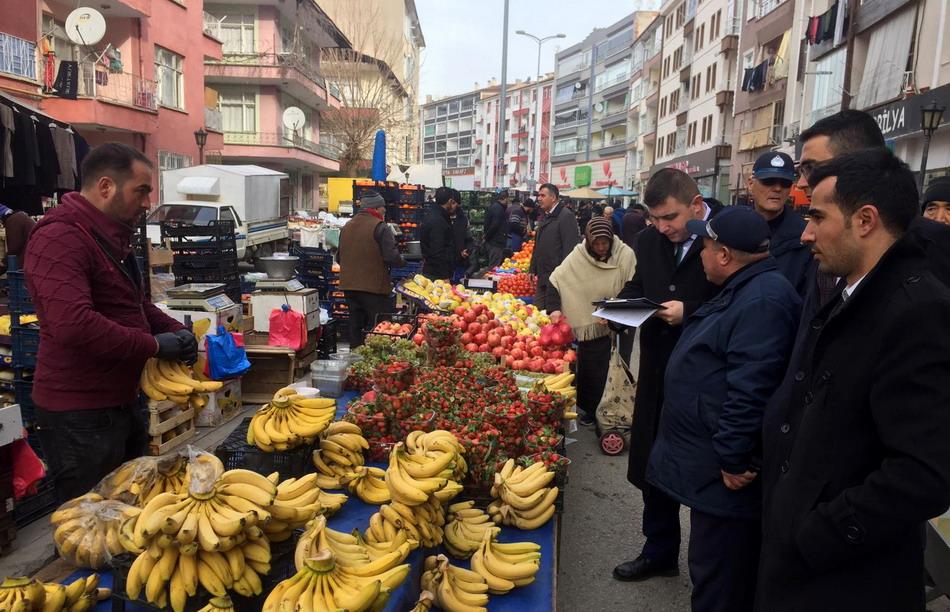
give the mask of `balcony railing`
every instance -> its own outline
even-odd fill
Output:
[[[254,53],[246,54],[226,53],[220,62],[206,62],[206,64],[215,65],[220,64],[238,66],[248,66],[252,67],[259,66],[289,68],[296,70],[309,80],[339,98],[338,91],[335,87],[329,86],[325,78],[316,71],[308,60],[300,53]]]
[[[599,145],[593,148],[596,150],[601,150],[614,148],[622,146],[626,146],[628,140],[626,136],[621,137],[617,137],[611,140],[600,143]]]
[[[726,18],[723,33],[725,36],[736,35],[736,36],[740,34],[741,26],[741,18],[734,16],[730,18],[728,17]]]
[[[157,111],[158,105],[155,82],[131,73],[110,71],[100,64],[92,62],[80,62],[80,75],[77,91],[78,96],[124,105],[151,111]]]
[[[244,132],[224,132],[224,144],[241,145],[275,146],[300,149],[331,160],[338,161],[340,156],[337,147],[324,143],[316,143],[302,136],[282,133]]]
[[[760,0],[757,4],[756,8],[757,10],[757,18],[760,19],[776,9],[781,4],[783,0]]]
[[[216,109],[204,108],[205,128],[213,131],[222,132],[223,130],[222,112]]]
[[[616,119],[625,116],[630,107],[629,103],[618,106],[611,106],[599,116],[595,116],[595,119],[602,122],[608,122]]]
[[[573,141],[575,142],[561,143],[555,143],[552,153],[552,156],[574,155],[585,151],[586,147],[586,141]]]
[[[738,151],[745,151],[773,146],[782,142],[783,134],[783,125],[773,125],[744,132],[740,134]]]
[[[203,10],[203,29],[204,33],[220,41],[223,41],[221,22],[213,15]]]
[[[599,92],[619,84],[624,83],[629,81],[630,73],[625,71],[625,72],[608,79],[602,80],[595,83],[595,93]]]

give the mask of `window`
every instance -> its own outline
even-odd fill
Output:
[[[691,147],[696,145],[696,140],[697,122],[695,121],[688,124],[687,137],[687,146]]]
[[[226,207],[220,210],[219,216],[219,220],[224,221],[229,221],[233,224],[235,228],[239,225],[236,217],[234,213],[230,207]]]
[[[424,109],[424,119],[428,120],[435,119],[436,115],[436,109],[433,107],[429,107]]]
[[[474,104],[474,99],[468,98],[461,101],[461,112],[472,111]]]
[[[662,117],[666,116],[667,112],[667,97],[664,96],[661,100],[660,105],[660,110],[659,114],[661,118]]]
[[[702,73],[692,76],[691,89],[691,99],[695,100],[700,97],[701,93]]]
[[[708,93],[715,90],[717,86],[717,63],[714,63],[707,67],[706,74],[706,78],[707,82],[705,92]]]
[[[446,133],[447,127],[447,123],[443,122],[441,123],[436,124],[436,135],[445,135]]]
[[[36,47],[35,43],[0,32],[0,72],[30,79],[37,79]]]
[[[460,167],[467,167],[471,165],[471,155],[462,155],[457,158],[459,168]]]
[[[219,96],[219,102],[222,115],[223,128],[225,132],[255,133],[257,129],[256,112],[256,92],[221,92]]]
[[[424,134],[426,137],[430,137],[435,136],[436,131],[436,127],[435,124],[425,125],[425,130]]]
[[[159,171],[170,170],[175,170],[192,166],[192,158],[189,156],[178,154],[162,150],[158,150]],[[163,181],[159,180],[159,203],[164,201],[162,190],[162,185]]]
[[[182,74],[183,57],[163,48],[155,46],[155,76],[157,84],[157,97],[161,105],[178,109],[184,109],[183,72]]]
[[[674,50],[673,57],[672,66],[672,70],[675,71],[680,69],[682,65],[683,54],[683,50],[682,46]]]
[[[669,97],[669,111],[671,114],[677,111],[679,105],[680,91],[678,90],[671,93]]]
[[[449,108],[448,110],[449,114],[455,114],[459,112],[460,104],[461,103],[457,100],[449,102]]]
[[[720,9],[711,17],[710,24],[710,41],[712,41],[719,38],[721,29],[722,10]]]
[[[448,105],[444,104],[437,106],[437,116],[440,117],[444,117],[447,115],[448,111]]]
[[[457,160],[458,162],[457,157],[448,157],[446,160],[446,167],[450,168],[454,168],[458,166]]]
[[[676,27],[677,29],[683,27],[685,20],[685,14],[686,10],[685,3],[681,3],[677,8],[675,12]]]
[[[602,73],[596,76],[595,81],[595,86],[594,91],[597,92],[617,84],[628,79],[629,75],[629,61],[623,61],[609,67]]]
[[[424,143],[424,153],[428,154],[436,152],[435,151],[435,144],[434,142]]]
[[[667,56],[664,60],[663,69],[663,77],[664,79],[668,77],[670,73],[671,61],[671,57]]]
[[[658,138],[657,143],[657,150],[662,156],[664,143],[665,138],[661,136],[661,137]]]
[[[215,19],[220,22],[220,28],[222,39],[222,50],[225,55],[238,54],[252,54],[256,52],[255,37],[255,15],[250,13],[236,13],[238,14],[215,15]]]

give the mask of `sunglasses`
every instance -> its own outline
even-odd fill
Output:
[[[816,167],[816,163],[810,161],[800,162],[796,168],[796,177],[803,178],[807,180]]]
[[[793,182],[785,179],[774,177],[769,178],[757,179],[763,185],[767,187],[772,187],[778,185],[785,188],[790,188]]]

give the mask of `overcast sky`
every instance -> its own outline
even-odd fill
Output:
[[[421,68],[421,103],[427,94],[435,96],[454,95],[473,90],[476,80],[483,86],[492,77],[501,79],[501,57],[504,0],[415,0],[426,43]],[[567,37],[546,42],[542,48],[541,73],[553,71],[555,52],[580,42],[595,28],[608,26],[641,7],[649,8],[653,3],[649,0],[510,0],[509,27],[508,74],[509,83],[518,78],[534,77],[537,64],[537,44],[531,39],[514,34],[519,29],[541,37],[562,33]]]

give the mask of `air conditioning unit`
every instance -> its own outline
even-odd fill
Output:
[[[795,122],[784,126],[784,141],[792,143],[796,142],[800,133],[800,122]]]

